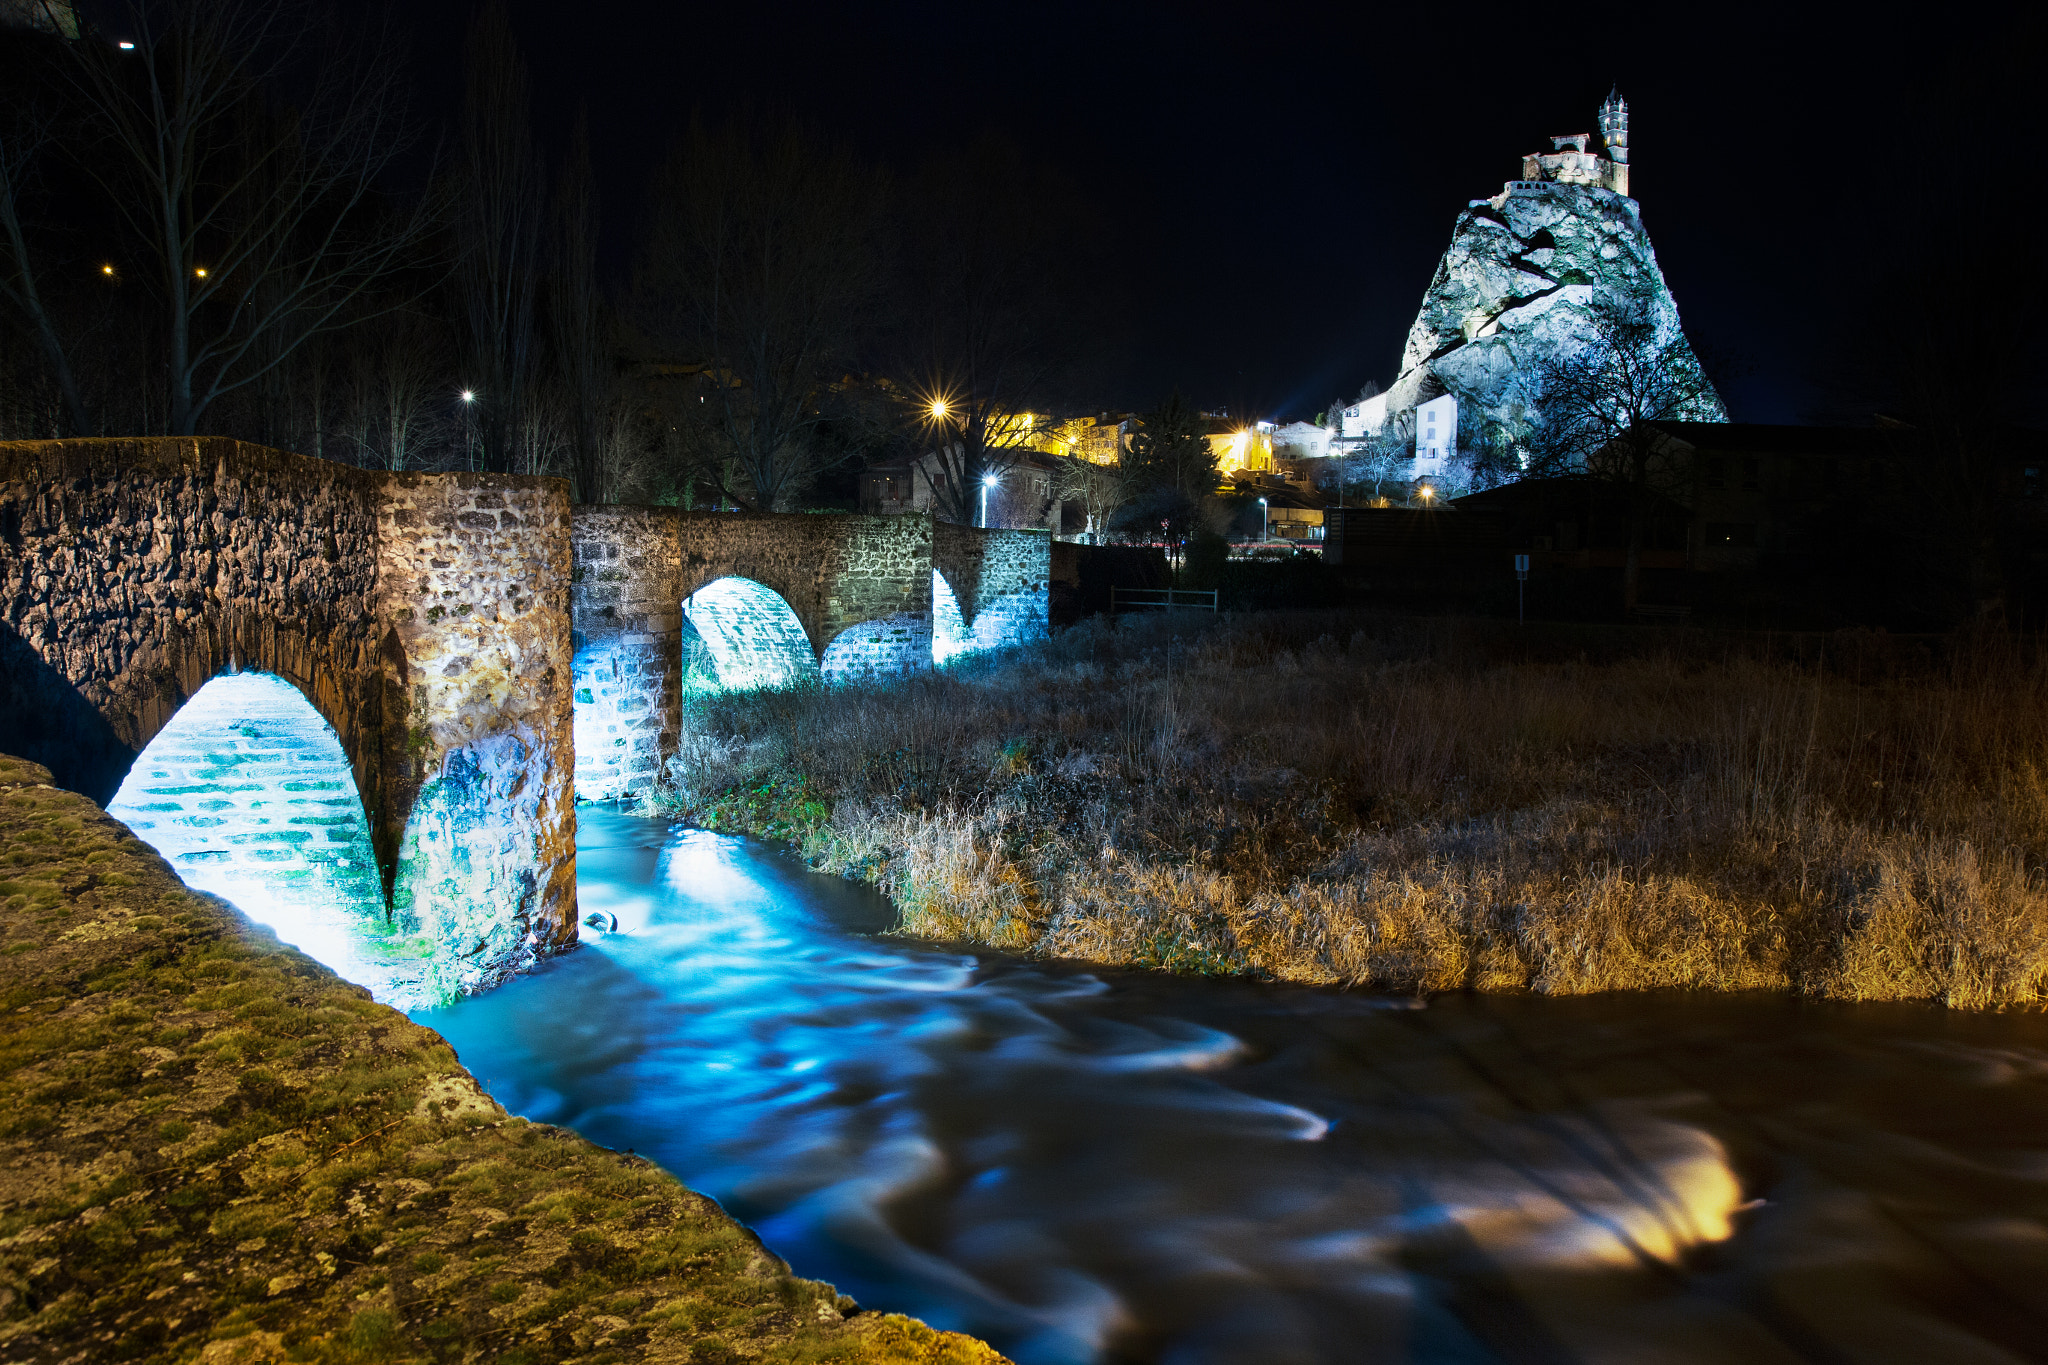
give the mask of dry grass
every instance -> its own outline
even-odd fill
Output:
[[[876,880],[896,897],[907,933],[1108,962],[1422,991],[1457,989],[1781,988],[1847,999],[1926,999],[1974,1009],[2040,1001],[2048,982],[2048,665],[1999,639],[1890,647],[1866,635],[1805,642],[1802,655],[1681,635],[1548,632],[1310,613],[1225,623],[1175,637],[1161,623],[1071,630],[1046,648],[879,690],[736,695],[696,702],[673,798],[694,819],[798,838],[819,866]]]

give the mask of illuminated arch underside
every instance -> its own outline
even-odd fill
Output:
[[[294,686],[273,674],[245,673],[217,677],[200,689],[140,754],[106,810],[160,852],[189,886],[221,896],[288,942],[384,1000],[407,1004],[421,948],[391,934],[363,807],[339,738]]]
[[[932,658],[935,665],[942,666],[958,655],[974,649],[973,639],[967,628],[957,596],[940,572],[935,569],[932,573],[933,627],[932,632]]]
[[[683,603],[685,615],[707,645],[721,686],[729,690],[788,687],[821,681],[820,666],[802,625],[785,600],[772,589],[748,579],[724,577],[703,585]]]

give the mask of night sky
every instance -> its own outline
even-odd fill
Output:
[[[1726,386],[1736,420],[1805,421],[1817,413],[1816,373],[1847,309],[1868,296],[1904,240],[1901,223],[1986,165],[2008,186],[2040,179],[2037,36],[2014,6],[1397,6],[856,5],[615,3],[598,7],[512,0],[510,11],[534,75],[540,136],[557,148],[580,103],[590,110],[612,273],[623,277],[645,180],[675,129],[692,115],[786,108],[895,167],[994,129],[1065,172],[1085,199],[1104,284],[1076,319],[1106,344],[1086,388],[1100,406],[1145,407],[1176,385],[1198,404],[1255,416],[1308,416],[1369,380],[1391,381],[1408,324],[1462,206],[1494,192],[1551,133],[1594,130],[1596,105],[1615,82],[1631,102],[1634,191],[1690,335],[1747,371]],[[415,52],[422,115],[453,121],[468,0],[412,0],[396,11]],[[1954,105],[1982,74],[1999,85],[1985,104],[2029,111],[2023,127]],[[1999,187],[1970,184],[1963,209],[1994,205]]]

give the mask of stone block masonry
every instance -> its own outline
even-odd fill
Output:
[[[927,518],[686,512],[679,509],[605,506],[575,508],[572,600],[578,796],[595,801],[635,797],[653,787],[677,742],[686,677],[684,641],[702,646],[722,686],[774,686],[813,680],[835,683],[878,680],[931,666],[930,524]]]
[[[334,730],[365,811],[393,929],[435,944],[428,993],[478,987],[575,940],[569,669],[567,495],[560,481],[485,475],[383,475],[216,438],[0,443],[0,745],[48,762],[61,784],[107,802],[141,751],[203,686],[220,674],[271,673],[290,683]]]
[[[380,822],[377,837],[401,875],[392,888],[391,911],[397,931],[443,945],[434,979],[443,991],[479,989],[576,941],[571,676],[569,500],[563,481],[494,474],[396,474],[378,487],[378,610],[387,627],[379,652],[386,712],[383,730],[387,787],[410,812],[405,823]]]
[[[508,1116],[461,1066],[446,1042],[273,938],[212,896],[189,892],[147,846],[81,796],[49,787],[47,770],[0,756],[0,843],[11,855],[0,891],[0,1008],[7,1010],[7,1066],[0,1074],[0,1196],[9,1234],[0,1244],[0,1361],[203,1361],[207,1365],[257,1365],[277,1361],[817,1361],[1003,1365],[985,1344],[899,1317],[863,1312],[828,1285],[800,1278],[720,1209],[644,1160],[603,1149],[566,1131]]]
[[[986,530],[940,522],[934,524],[932,567],[944,579],[957,606],[962,637],[947,653],[954,654],[1014,646],[1044,639],[1049,630],[1048,609],[1051,574],[1051,538],[1047,532],[1027,530]]]
[[[375,854],[384,925],[366,952],[384,965],[373,977],[387,997],[413,1005],[484,987],[576,941],[573,800],[638,796],[654,786],[678,741],[683,688],[700,675],[727,687],[882,680],[933,665],[935,614],[945,619],[948,653],[1026,642],[1046,633],[1047,536],[939,525],[924,516],[752,515],[615,507],[570,509],[562,481],[487,474],[380,474],[215,438],[0,443],[0,745],[49,764],[60,784],[108,802],[145,748],[199,691],[221,675],[275,674],[332,730]],[[262,828],[280,794],[241,798],[227,778],[194,778],[248,826],[244,843],[174,849],[207,859],[283,847],[310,827]],[[232,772],[220,734],[192,734],[144,780],[178,786],[176,773]],[[159,789],[126,808],[161,838],[182,840],[220,811],[144,811],[169,799]],[[279,714],[265,718],[310,743],[316,721]],[[683,641],[706,667],[688,673]]]
[[[585,800],[616,800],[647,791],[658,780],[664,758],[676,748],[682,666],[681,553],[674,514],[665,509],[611,506],[576,507],[572,520],[573,563],[570,588],[574,649],[575,790]]]
[[[1046,636],[1051,540],[1041,531],[987,531],[935,522],[926,516],[765,515],[689,512],[667,508],[578,507],[573,514],[577,795],[594,801],[637,797],[655,785],[679,738],[681,700],[690,683],[684,641],[701,644],[722,687],[874,682],[926,669],[959,653],[1024,643]]]
[[[134,756],[204,682],[224,671],[274,672],[297,686],[340,735],[359,789],[372,801],[381,787],[378,694],[364,682],[376,669],[375,475],[222,439],[0,443],[0,747],[48,764],[62,784],[103,802],[113,795]]]

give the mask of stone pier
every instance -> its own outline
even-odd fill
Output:
[[[220,674],[270,673],[291,684],[335,733],[362,803],[392,929],[431,945],[420,988],[431,996],[487,985],[576,939],[566,485],[556,480],[480,474],[384,475],[217,438],[0,443],[0,748],[48,765],[58,783],[106,804],[138,755],[192,696]]]
[[[275,675],[260,717],[206,713],[122,796],[123,809],[187,866],[276,864],[279,879],[304,874],[361,879],[360,856],[297,859],[335,803],[361,799],[352,841],[367,833],[383,921],[375,949],[387,998],[415,1004],[486,986],[576,941],[573,801],[631,797],[651,789],[678,742],[684,688],[869,683],[916,672],[958,655],[1045,636],[1050,544],[1044,532],[974,530],[912,516],[730,514],[641,507],[571,507],[561,480],[472,473],[376,473],[215,437],[0,443],[0,749],[46,765],[60,784],[105,805],[122,790],[137,757],[203,687],[222,675]],[[265,745],[326,753],[323,724],[334,736],[317,813]]]

